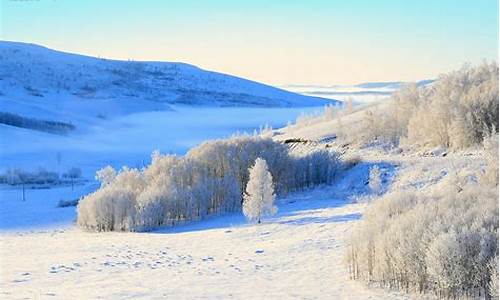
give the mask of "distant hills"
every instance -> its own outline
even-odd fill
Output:
[[[392,82],[370,82],[354,85],[354,87],[369,89],[384,88],[397,89],[401,88],[402,85],[407,84],[408,84],[408,82],[396,81]],[[428,79],[424,80],[420,80],[415,83],[419,86],[424,86],[433,82],[434,82],[434,80]]]
[[[93,99],[113,99],[124,102],[131,99],[141,99],[157,103],[172,104],[215,106],[287,107],[310,106],[324,105],[333,101],[317,97],[305,96],[256,82],[233,76],[204,70],[192,65],[183,63],[163,62],[120,61],[67,53],[50,49],[39,45],[16,42],[0,41],[0,99],[7,97],[11,99],[18,97],[44,99],[47,103],[56,98],[70,100]]]

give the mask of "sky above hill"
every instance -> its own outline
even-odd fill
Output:
[[[478,63],[484,60],[498,60],[498,2],[494,0],[450,0],[428,1],[386,0],[371,1],[367,0],[336,0],[270,1],[262,0],[242,1],[220,0],[207,1],[185,0],[180,1],[82,0],[1,0],[0,39],[35,43],[59,50],[116,59],[179,61],[196,65],[206,69],[222,72],[276,85],[291,84],[344,84],[371,81],[411,81],[435,77],[440,73],[458,68],[466,62]]]

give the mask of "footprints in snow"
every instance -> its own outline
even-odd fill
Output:
[[[254,252],[255,257],[243,258],[237,256],[230,253],[217,257],[210,255],[195,257],[189,254],[175,254],[169,247],[165,247],[155,250],[141,250],[128,245],[120,247],[116,247],[112,245],[106,254],[88,257],[87,260],[78,262],[59,264],[54,265],[48,269],[48,273],[53,274],[63,274],[80,271],[83,267],[85,271],[96,272],[102,272],[149,269],[171,269],[178,273],[193,272],[201,276],[215,276],[224,273],[230,273],[235,272],[242,275],[247,272],[258,272],[265,268],[269,267],[269,265],[261,263],[258,258],[265,253],[264,249],[255,249]],[[13,282],[24,282],[29,280],[31,273],[24,273]],[[260,235],[266,236],[271,232],[262,232]]]
[[[54,273],[66,272],[70,272],[78,270],[82,265],[80,263],[76,262],[77,263],[74,263],[70,266],[60,265],[52,266],[50,270],[49,269],[49,273],[56,274]]]

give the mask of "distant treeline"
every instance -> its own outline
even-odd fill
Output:
[[[75,127],[73,124],[56,121],[43,120],[39,119],[25,117],[15,114],[4,112],[0,112],[0,124],[4,124],[17,127],[31,129],[50,133],[57,134],[66,134],[75,129]]]

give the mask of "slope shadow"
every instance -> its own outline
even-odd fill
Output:
[[[323,217],[314,217],[312,216],[295,219],[282,221],[278,221],[277,224],[294,225],[314,224],[321,223],[319,224],[334,223],[352,221],[359,220],[363,216],[359,213],[351,213],[353,214],[337,215],[327,217],[321,216]]]

